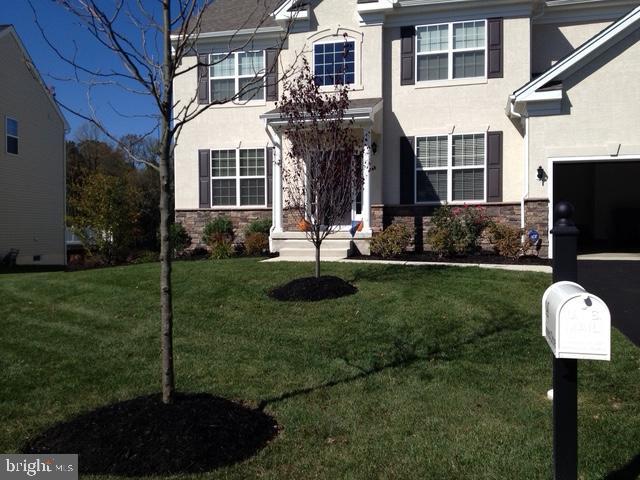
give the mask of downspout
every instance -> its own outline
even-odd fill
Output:
[[[520,227],[524,230],[526,226],[525,201],[529,195],[529,154],[530,156],[529,147],[529,116],[524,116],[515,110],[515,97],[511,95],[509,102],[509,115],[513,118],[517,118],[524,127],[523,152],[523,166],[524,170],[523,187],[523,191],[520,204],[521,210],[521,220]],[[523,236],[523,242],[524,240],[524,234]]]

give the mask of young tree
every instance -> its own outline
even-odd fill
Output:
[[[96,41],[119,60],[120,68],[107,70],[80,64],[75,53],[66,54],[51,41],[38,20],[36,9],[31,5],[37,24],[47,43],[60,58],[74,69],[76,82],[84,79],[90,88],[106,85],[117,86],[130,93],[149,96],[154,106],[156,125],[146,136],[157,134],[159,141],[157,165],[140,160],[158,171],[160,187],[160,258],[161,262],[160,285],[162,382],[162,398],[165,403],[172,403],[175,391],[173,340],[172,250],[170,243],[170,231],[173,215],[173,204],[171,188],[173,150],[183,128],[211,107],[245,98],[264,86],[266,79],[272,78],[275,67],[257,72],[253,81],[247,82],[236,92],[224,98],[198,99],[194,80],[194,96],[187,101],[175,102],[173,94],[173,81],[181,75],[193,75],[201,68],[209,68],[212,64],[197,57],[197,63],[191,63],[200,33],[203,13],[212,0],[114,0],[107,2],[100,0],[51,0],[75,17]],[[282,0],[255,0],[255,9],[246,12],[247,23],[238,26],[238,31],[243,30],[243,35],[234,35],[226,56],[218,57],[215,63],[224,62],[228,56],[243,50],[253,42],[257,31]],[[57,100],[63,109],[88,121],[114,142],[119,141],[100,120],[90,101],[90,113],[84,113]],[[281,50],[289,31],[287,27],[272,48]],[[283,71],[277,81],[285,77],[287,72]],[[254,32],[247,35],[247,30]]]
[[[301,71],[298,77],[285,83],[283,95],[278,104],[282,116],[287,122],[284,132],[290,146],[282,165],[285,206],[296,212],[308,239],[315,246],[315,277],[320,278],[320,254],[322,242],[342,224],[346,215],[350,213],[357,193],[362,190],[364,178],[361,154],[362,139],[354,133],[354,120],[345,117],[349,106],[349,89],[347,85],[337,84],[333,92],[321,93],[307,62],[303,58]]]

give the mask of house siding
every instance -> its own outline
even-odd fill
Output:
[[[383,204],[400,204],[400,176],[398,155],[400,138],[404,136],[416,136],[446,134],[452,131],[456,133],[476,133],[489,131],[503,131],[504,162],[503,167],[503,202],[514,202],[519,200],[522,190],[522,162],[523,138],[505,114],[505,107],[508,94],[530,80],[530,58],[529,54],[530,22],[528,18],[505,18],[504,23],[504,78],[488,79],[486,83],[427,88],[419,84],[406,86],[400,85],[400,28],[385,28],[385,65],[391,65],[385,70],[384,95],[384,167]]]
[[[539,165],[548,170],[548,160],[552,157],[608,156],[615,151],[619,155],[640,156],[640,90],[635,87],[640,67],[640,27],[584,67],[563,80],[566,92],[561,115],[532,117],[530,121],[530,196],[549,198],[549,184],[537,181],[536,172]],[[610,158],[615,161],[616,155]]]
[[[600,59],[563,80],[567,90],[564,115],[531,118],[529,134],[529,172],[525,172],[525,143],[523,126],[516,120],[510,119],[505,110],[509,95],[531,80],[533,74],[543,71],[610,24],[614,16],[600,8],[582,7],[535,17],[521,5],[500,15],[499,8],[474,5],[472,10],[439,8],[430,13],[426,9],[416,17],[400,10],[390,14],[388,24],[382,21],[362,26],[356,10],[356,0],[324,0],[314,4],[310,21],[311,31],[292,33],[281,56],[281,65],[291,65],[300,53],[311,60],[311,44],[327,36],[347,33],[361,43],[362,49],[357,56],[357,78],[350,94],[351,98],[383,98],[383,109],[375,117],[372,137],[378,149],[372,159],[374,170],[370,173],[372,230],[375,234],[391,223],[404,222],[422,235],[415,243],[424,243],[433,208],[422,205],[400,205],[400,138],[458,133],[503,132],[502,202],[485,204],[489,215],[519,227],[521,223],[521,200],[526,191],[524,227],[538,230],[542,239],[540,254],[546,255],[548,247],[548,185],[536,180],[538,165],[546,166],[549,156],[570,153],[596,155],[607,154],[614,145],[621,144],[620,153],[640,153],[638,110],[640,92],[628,87],[635,84],[640,60],[636,33],[602,55]],[[438,86],[423,84],[401,85],[401,26],[469,20],[503,17],[503,74],[501,78]],[[257,106],[223,106],[210,109],[184,131],[176,150],[176,209],[198,208],[198,174],[197,151],[202,148],[252,148],[272,143],[259,116],[275,107],[273,101]],[[195,96],[196,77],[194,71],[176,81],[176,96]],[[283,223],[286,230],[296,230],[296,223],[285,209]],[[283,154],[286,162],[287,145],[285,140]],[[193,65],[194,59],[187,59],[185,66]]]
[[[64,140],[65,126],[36,76],[28,67],[19,45],[10,33],[0,38],[0,57],[2,64],[0,71],[0,131],[2,145],[0,151],[0,257],[11,249],[20,249],[18,264],[41,264],[60,265],[65,263],[66,252],[64,235],[65,197],[65,147]],[[6,115],[19,121],[19,156],[6,153],[5,137]],[[40,255],[40,261],[34,262],[35,255]]]

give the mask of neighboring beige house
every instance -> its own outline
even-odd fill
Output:
[[[66,261],[65,228],[65,132],[68,125],[26,51],[12,25],[0,25],[0,133],[2,140],[0,151],[0,261],[11,251],[18,251],[17,263],[24,265],[64,265]]]
[[[246,66],[266,68],[276,59],[272,49],[288,21],[296,21],[277,64],[282,74],[300,54],[306,55],[324,89],[330,90],[337,76],[351,86],[351,112],[364,146],[364,160],[376,168],[366,176],[363,192],[343,230],[326,242],[326,256],[345,256],[350,240],[352,222],[363,222],[354,240],[360,250],[367,253],[370,237],[390,224],[402,221],[414,231],[416,248],[422,248],[433,210],[443,203],[484,205],[491,216],[539,233],[541,254],[548,255],[553,201],[573,201],[585,249],[640,249],[640,136],[640,13],[639,0],[272,0],[273,15],[258,28],[254,39],[228,60],[208,70],[199,67],[175,80],[175,98],[183,103],[195,98],[202,104],[240,88],[251,79]],[[175,159],[176,217],[198,242],[204,224],[217,215],[230,215],[239,232],[253,218],[272,217],[271,248],[283,255],[299,256],[311,248],[283,203],[281,161],[286,143],[281,132],[283,122],[275,107],[278,89],[267,88],[249,101],[213,107],[184,129],[177,145]],[[253,0],[215,0],[206,12],[194,54],[183,63],[186,68],[196,66],[198,55],[205,61],[245,44],[257,25],[246,13],[265,3]],[[345,34],[350,47],[344,56]]]

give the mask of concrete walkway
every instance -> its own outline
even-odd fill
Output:
[[[587,254],[579,255],[578,258],[580,260],[607,261],[640,261],[640,253],[597,253],[593,254]]]
[[[537,272],[544,273],[552,273],[551,266],[535,265],[512,265],[471,263],[439,262],[419,262],[405,261],[383,260],[362,260],[339,259],[335,260],[326,260],[332,262],[352,264],[377,264],[407,266],[430,266],[453,267],[474,267],[486,269],[496,269],[510,271]],[[314,260],[307,257],[288,257],[284,258],[278,257],[273,257],[262,262],[313,262]]]

